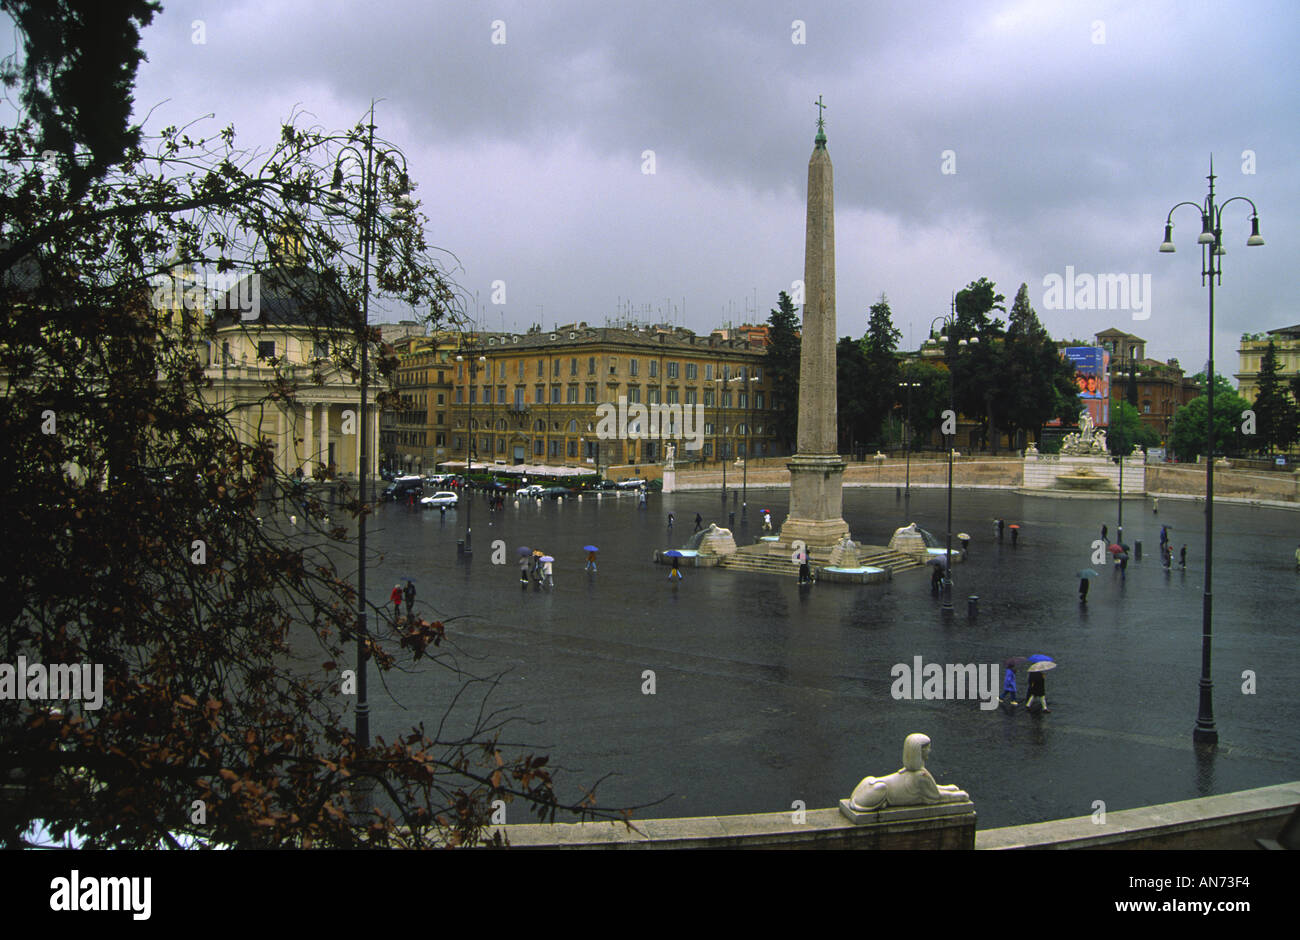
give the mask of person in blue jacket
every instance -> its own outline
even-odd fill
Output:
[[[1005,669],[1003,686],[1000,700],[1013,706],[1017,706],[1018,690],[1015,669],[1008,665]]]

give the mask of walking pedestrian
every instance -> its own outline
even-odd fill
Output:
[[[597,572],[596,559],[596,551],[589,551],[587,555],[587,562],[585,569],[593,572]]]
[[[403,600],[403,593],[400,583],[395,585],[390,594],[390,601],[394,606],[394,622],[400,620],[401,611],[401,607]]]
[[[680,570],[679,563],[680,560],[678,556],[673,556],[672,559],[671,568],[669,576],[670,581],[675,578],[681,580],[683,576]]]
[[[811,575],[807,552],[800,552],[799,580],[800,585],[811,583]]]
[[[667,518],[667,527],[671,530],[674,524],[674,513],[669,512]]]
[[[412,581],[408,579],[406,587],[403,593],[405,602],[408,620],[412,616],[413,608],[416,592]]]
[[[1153,514],[1158,514],[1158,498],[1153,496],[1152,500],[1152,504]]]
[[[993,521],[994,538],[1000,540],[1001,534],[1001,520],[995,518]]]
[[[641,488],[639,495],[639,499],[638,508],[642,509],[647,508],[647,497],[645,489]]]
[[[770,512],[766,508],[763,512],[763,531],[768,532],[772,531],[771,516]]]
[[[695,519],[695,527],[694,531],[699,532],[702,528],[702,516],[697,512]]]
[[[1004,672],[1004,680],[1000,699],[1003,703],[1007,703],[1014,707],[1018,704],[1017,700],[1018,696],[1018,686],[1014,667],[1007,665]]]
[[[1106,524],[1102,524],[1101,529],[1101,535],[1102,541],[1109,544],[1108,539],[1108,528]]]
[[[1045,699],[1045,676],[1044,672],[1029,671],[1028,696],[1025,703],[1028,710],[1031,706],[1034,698],[1039,698],[1042,711],[1046,713],[1050,712]]]
[[[1186,570],[1186,555],[1187,549],[1186,545],[1183,545],[1180,550],[1180,569]],[[1300,566],[1300,558],[1297,559],[1298,566]],[[1300,549],[1298,549],[1298,553],[1300,553]]]
[[[445,522],[446,511],[447,505],[443,504],[439,506],[440,514],[440,521]]]
[[[550,561],[543,561],[543,570],[546,586],[550,587],[554,587],[553,576],[553,563]]]
[[[1167,527],[1162,525],[1160,536],[1160,544],[1162,551],[1169,541]]]
[[[1005,524],[1003,519],[998,519],[997,523],[998,531],[998,540],[1002,542]],[[1015,533],[1013,529],[1013,541],[1014,543]]]
[[[931,584],[932,594],[936,596],[939,594],[940,587],[943,576],[939,565],[934,565],[931,578]]]
[[[1300,571],[1300,547],[1297,547],[1295,554],[1296,564],[1297,571]],[[1185,553],[1185,546],[1184,551]]]
[[[1090,585],[1088,578],[1081,578],[1079,586],[1079,597],[1081,603],[1086,604]]]
[[[520,573],[519,582],[526,586],[529,581],[529,557],[525,555],[520,557],[519,563]]]
[[[1126,550],[1119,555],[1121,577],[1126,579],[1126,569],[1129,558],[1127,550]]]
[[[1011,529],[1012,541],[1013,548],[1017,545],[1019,530],[1019,525],[1013,525]]]

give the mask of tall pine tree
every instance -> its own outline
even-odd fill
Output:
[[[1252,407],[1256,416],[1257,432],[1253,445],[1262,453],[1272,453],[1278,449],[1286,450],[1296,441],[1297,429],[1297,407],[1288,395],[1280,377],[1275,343],[1270,340],[1261,362],[1258,380],[1258,393]]]

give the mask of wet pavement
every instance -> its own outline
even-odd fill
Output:
[[[1062,500],[997,491],[955,491],[953,530],[971,533],[970,562],[954,567],[956,615],[944,617],[923,570],[898,574],[887,586],[822,584],[800,590],[795,580],[714,569],[688,569],[679,584],[651,561],[654,549],[683,544],[697,514],[726,525],[717,490],[652,496],[644,511],[631,495],[514,506],[494,515],[475,502],[472,562],[457,558],[465,513],[382,508],[371,527],[371,600],[382,606],[398,575],[415,577],[420,611],[448,620],[447,653],[476,676],[502,674],[487,707],[517,718],[501,737],[551,755],[562,794],[576,800],[582,786],[611,773],[597,791],[604,807],[661,802],[638,816],[729,814],[835,806],[863,776],[897,770],[905,734],[921,730],[933,739],[930,767],[939,783],[957,783],[972,794],[982,829],[1091,814],[1098,799],[1111,811],[1300,779],[1300,580],[1292,557],[1300,537],[1300,512],[1216,504],[1213,681],[1219,748],[1207,755],[1193,747],[1201,653],[1203,510],[1191,501],[1163,499],[1156,517],[1148,500],[1125,501],[1125,541],[1143,540],[1144,559],[1130,561],[1125,578],[1089,559],[1103,522],[1116,534],[1116,501]],[[976,700],[894,700],[894,664],[999,663],[1011,655],[1050,654],[1060,665],[1045,676],[1050,715],[982,708]],[[372,732],[390,739],[421,722],[434,729],[461,685],[451,672],[428,668],[385,676],[388,693],[371,672]],[[945,491],[914,489],[908,513],[892,488],[845,489],[845,516],[858,540],[882,545],[906,518],[943,537]],[[520,588],[515,550],[521,544],[555,555],[554,589]],[[748,527],[736,526],[737,542],[753,541],[767,507],[778,525],[787,511],[788,489],[750,490]],[[451,710],[450,730],[476,717],[484,685]],[[993,540],[994,517],[1022,525],[1018,547]],[[1160,524],[1170,525],[1176,568],[1164,571],[1158,555]],[[1086,608],[1078,603],[1076,570],[1097,568]],[[598,574],[583,571],[588,543],[599,545]],[[1242,694],[1244,670],[1256,673],[1256,694]],[[493,541],[505,542],[505,564],[492,564]],[[644,670],[654,671],[655,695],[643,694]],[[1188,570],[1177,570],[1177,548],[1188,545]],[[968,594],[979,594],[978,617],[967,618]],[[527,821],[525,808],[512,804],[510,821]],[[665,524],[669,510],[677,516],[671,538]]]

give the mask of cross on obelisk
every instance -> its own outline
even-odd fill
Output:
[[[825,141],[823,111],[826,107],[818,96],[818,131],[809,164],[805,261],[805,302],[802,321],[797,438],[796,452],[787,465],[791,475],[790,513],[781,529],[780,542],[788,544],[801,539],[810,548],[827,549],[850,534],[843,517],[841,484],[846,462],[838,455],[834,219],[832,167]]]

